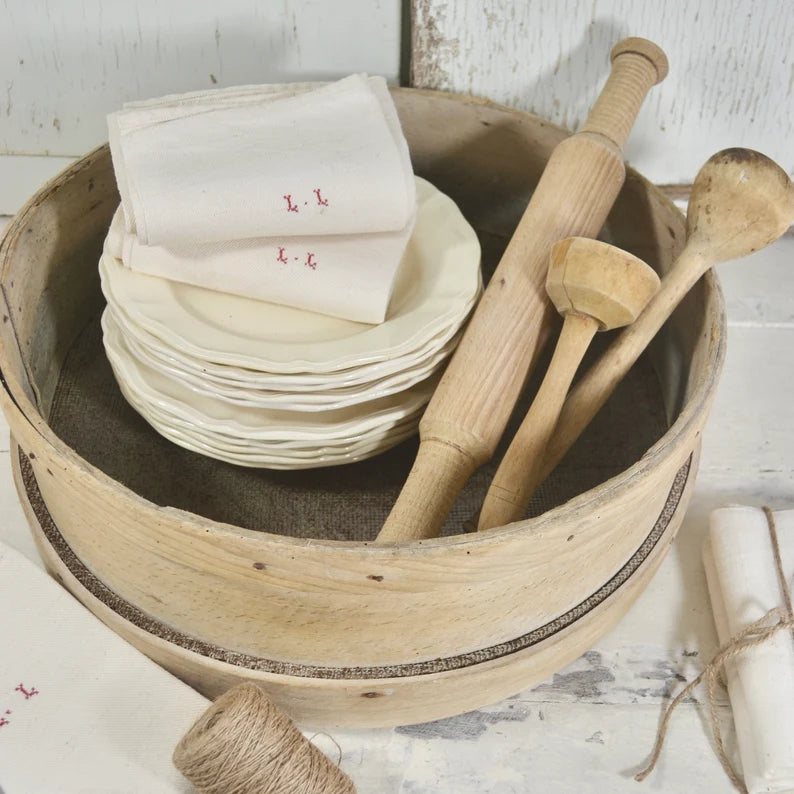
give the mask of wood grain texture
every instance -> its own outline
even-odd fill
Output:
[[[776,159],[791,173],[794,168],[791,140],[794,135],[794,55],[789,44],[794,36],[794,17],[788,0],[761,3],[739,0],[727,4],[714,0],[661,4],[652,0],[463,0],[453,3],[442,0],[414,0],[412,85],[468,93],[531,111],[573,130],[581,125],[598,89],[596,76],[606,77],[606,56],[614,42],[628,35],[644,36],[658,42],[670,57],[670,75],[648,100],[625,152],[628,161],[657,183],[691,183],[699,167],[714,150],[738,145],[755,148]]]
[[[396,83],[400,69],[400,0],[349,0],[326,4],[305,0],[264,3],[253,0],[229,0],[221,4],[192,3],[187,0],[165,3],[150,0],[128,3],[91,0],[77,4],[65,2],[33,3],[9,0],[0,9],[0,212],[13,212],[57,168],[42,176],[47,164],[33,161],[29,155],[78,157],[107,139],[105,116],[126,101],[206,88],[255,83],[334,79],[359,71],[381,74]]]
[[[382,543],[434,537],[440,532],[450,506],[469,474],[492,457],[521,391],[554,324],[554,311],[544,289],[551,247],[561,239],[573,235],[596,237],[606,220],[626,178],[621,149],[644,98],[653,85],[664,77],[665,55],[650,42],[630,40],[616,44],[612,52],[612,69],[583,130],[564,140],[554,149],[529,203],[420,422],[420,453],[377,540]]]
[[[543,462],[544,451],[553,432],[566,395],[587,348],[598,329],[598,322],[592,317],[572,313],[566,315],[550,365],[530,407],[504,456],[490,485],[480,512],[477,529],[483,531],[508,524],[521,518],[525,513],[531,497],[538,484],[538,475]]]
[[[553,246],[546,284],[546,289],[556,308],[564,318],[562,329],[548,370],[528,412],[512,439],[488,490],[479,519],[478,530],[485,530],[519,520],[525,513],[531,497],[538,485],[548,441],[554,434],[560,412],[574,376],[595,333],[621,327],[635,320],[659,286],[659,277],[652,268],[629,253],[603,242],[584,238],[567,238]]]
[[[559,667],[572,661],[621,618],[648,583],[665,556],[681,522],[694,485],[694,477],[683,474],[684,490],[670,515],[664,516],[663,528],[648,555],[622,586],[572,623],[533,646],[458,669],[405,677],[320,679],[307,676],[275,674],[270,671],[240,666],[203,655],[190,643],[176,644],[141,626],[94,594],[66,560],[62,543],[56,550],[52,541],[59,534],[44,503],[36,499],[36,488],[23,471],[18,450],[14,464],[14,480],[40,555],[48,571],[98,617],[137,648],[211,699],[242,680],[257,682],[277,705],[303,725],[327,728],[348,727],[361,728],[422,722],[453,715],[499,700],[529,684],[543,680]],[[695,449],[691,465],[696,469],[699,447]]]

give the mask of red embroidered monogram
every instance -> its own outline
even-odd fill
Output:
[[[295,203],[293,200],[293,194],[285,194],[281,197],[287,202],[286,212],[290,212],[299,213],[299,203]],[[312,192],[314,193],[317,202],[317,206],[322,207],[328,207],[330,202],[322,196],[321,188],[315,188]],[[308,206],[308,201],[303,201],[303,206]]]
[[[32,687],[27,691],[24,686],[21,682],[14,690],[23,693],[26,701],[35,695],[40,693],[38,691],[35,687]]]
[[[278,253],[276,257],[276,261],[283,264],[289,264],[290,259],[295,262],[300,261],[300,257],[286,255],[286,246],[278,246]],[[313,270],[316,270],[318,263],[313,252],[307,252],[304,264],[306,266]]]
[[[22,693],[26,701],[35,695],[39,694],[39,691],[34,687],[26,688],[22,682],[14,690]],[[0,714],[0,727],[10,724],[10,720],[6,718],[12,714],[12,711],[7,709],[2,716]]]
[[[299,205],[293,202],[293,194],[284,194],[283,197],[287,204],[287,212],[299,213]],[[312,191],[316,197],[318,207],[325,207],[329,206],[329,201],[322,196],[321,188],[317,187]],[[316,270],[318,263],[313,252],[307,252],[304,265],[312,270]],[[278,253],[275,260],[283,264],[287,264],[289,260],[285,247],[278,245]],[[300,260],[298,256],[292,256],[292,260],[296,262]],[[308,202],[303,201],[304,206],[307,206]]]

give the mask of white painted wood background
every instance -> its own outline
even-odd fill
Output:
[[[400,73],[401,6],[411,4],[413,12],[412,83],[422,86],[469,93],[530,110],[573,129],[582,121],[607,73],[609,49],[623,35],[643,35],[656,41],[669,53],[671,74],[648,98],[626,150],[627,160],[658,184],[689,183],[710,153],[727,146],[744,145],[766,152],[794,174],[794,53],[794,4],[789,0],[502,0],[225,0],[221,3],[145,0],[4,0],[0,16],[0,213],[13,213],[42,182],[106,137],[105,115],[126,100],[217,85],[339,77],[354,71],[379,72],[395,83]]]
[[[222,0],[218,2],[138,0],[4,0],[0,14],[0,214],[12,214],[46,179],[107,138],[105,116],[126,101],[216,86],[318,79],[335,79],[360,70],[382,75],[394,83],[399,79],[401,0]]]
[[[651,91],[626,148],[627,160],[656,184],[690,183],[699,168],[714,151],[731,146],[746,146],[760,150],[794,173],[794,4],[789,0],[506,0],[414,0],[412,82],[416,85],[475,95],[531,111],[575,130],[583,121],[607,75],[609,51],[615,42],[626,36],[642,36],[658,43],[670,58],[670,75]]]

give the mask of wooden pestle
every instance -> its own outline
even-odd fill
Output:
[[[552,244],[571,235],[596,237],[625,179],[622,148],[647,92],[668,73],[666,56],[655,44],[633,37],[619,42],[611,51],[612,69],[606,84],[581,130],[556,146],[516,230],[421,421],[419,452],[402,490],[377,539],[381,542],[421,539],[437,535],[454,500],[475,468],[491,458],[539,349],[554,322],[554,312],[543,288]]]
[[[563,327],[549,368],[528,412],[512,441],[494,477],[480,512],[478,531],[500,526],[522,518],[539,479],[545,449],[552,434],[570,384],[596,331],[618,328],[633,322],[659,288],[659,278],[653,269],[634,256],[611,245],[587,238],[569,238],[554,245],[546,283],[547,292],[557,309],[564,317]]]
[[[702,167],[693,184],[687,215],[687,241],[684,249],[662,281],[660,290],[637,320],[623,331],[571,391],[565,402],[553,435],[547,447],[539,482],[546,478],[594,417],[685,295],[713,265],[758,251],[777,240],[794,221],[794,186],[785,171],[765,155],[745,148],[731,148],[716,153]]]

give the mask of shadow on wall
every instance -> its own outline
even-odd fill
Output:
[[[583,124],[589,111],[602,88],[610,71],[610,51],[616,43],[630,34],[625,24],[611,18],[597,18],[587,25],[578,43],[569,53],[534,77],[516,98],[515,105],[526,107],[559,125],[575,131]],[[559,96],[566,97],[565,103],[560,102]]]

